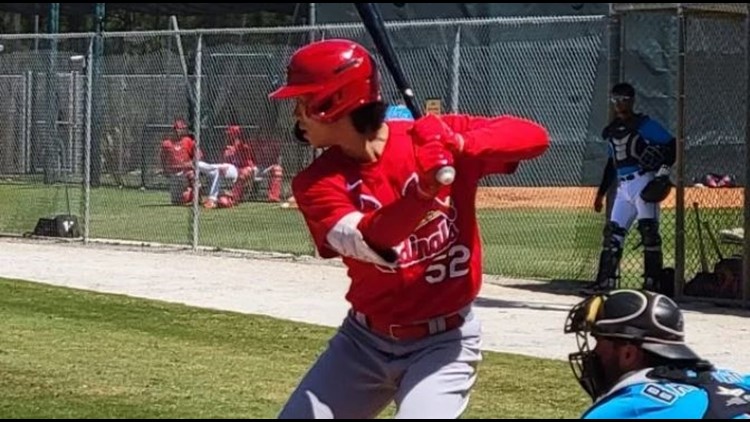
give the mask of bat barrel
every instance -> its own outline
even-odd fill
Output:
[[[406,78],[392,44],[377,5],[374,3],[354,3],[355,6],[365,27],[382,57],[388,70],[395,82],[404,99],[405,104],[412,114],[415,119],[423,118],[424,113],[417,104],[415,96]],[[446,166],[439,170],[436,176],[438,182],[444,185],[452,184],[455,178],[456,171],[454,167]]]

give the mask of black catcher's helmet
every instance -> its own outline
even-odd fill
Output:
[[[574,306],[569,313],[564,328],[564,333],[575,333],[579,351],[568,355],[571,367],[581,386],[595,399],[602,393],[601,376],[596,355],[589,343],[589,335],[595,338],[605,337],[623,339],[638,344],[642,349],[668,360],[684,362],[701,360],[699,356],[685,344],[683,315],[676,303],[666,296],[648,291],[622,289],[591,296]]]

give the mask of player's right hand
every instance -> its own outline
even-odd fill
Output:
[[[596,194],[596,198],[594,204],[594,209],[597,213],[601,212],[603,208],[604,196]]]
[[[415,122],[411,130],[411,134],[415,148],[415,154],[419,172],[421,196],[430,198],[434,198],[442,186],[437,179],[437,172],[445,166],[454,166],[454,154],[460,150],[460,144],[459,137],[452,131],[450,127],[437,116],[429,113]]]

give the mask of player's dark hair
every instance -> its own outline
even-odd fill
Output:
[[[381,101],[379,101],[363,105],[351,113],[351,117],[354,128],[361,134],[365,134],[374,132],[378,130],[384,122],[387,108],[387,104]]]
[[[614,85],[612,89],[612,95],[620,95],[627,96],[632,98],[635,97],[635,91],[633,86],[627,83],[619,83]]]

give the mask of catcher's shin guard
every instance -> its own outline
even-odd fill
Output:
[[[644,283],[643,288],[649,290],[653,290],[657,288],[659,281],[662,276],[663,264],[663,256],[661,246],[662,241],[659,232],[659,224],[657,220],[653,219],[644,219],[639,221],[638,227],[644,248]]]
[[[599,266],[594,288],[600,290],[610,290],[618,287],[619,269],[619,265],[623,254],[622,243],[626,233],[625,229],[611,221],[604,229],[604,236],[602,246],[603,248],[600,254],[599,261]]]
[[[599,265],[597,277],[595,283],[595,288],[602,290],[610,290],[618,288],[619,270],[619,265],[623,252],[622,248],[616,247],[611,248],[606,248],[601,251],[599,259]]]
[[[659,281],[662,276],[663,264],[663,256],[661,250],[656,251],[644,250],[644,284],[643,288],[647,290],[656,291]]]

